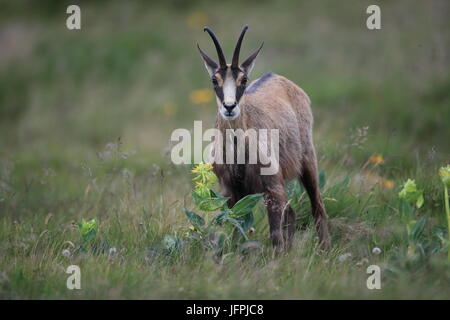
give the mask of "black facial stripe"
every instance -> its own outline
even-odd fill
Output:
[[[220,76],[222,79],[222,86],[216,86],[214,89],[215,93],[216,91],[217,98],[219,98],[220,102],[223,103],[223,84],[225,80],[225,78],[227,74],[227,69],[220,68],[216,73],[220,74]]]
[[[236,87],[236,102],[239,102],[246,89],[246,85],[242,84]],[[235,81],[236,81],[239,74],[243,72],[240,68],[231,68],[232,74]]]
[[[245,88],[247,88],[243,85],[241,85],[236,88],[236,101],[239,102],[242,96],[245,91]]]
[[[222,86],[215,86],[214,88],[216,95],[222,104],[223,102],[224,97],[223,88],[223,83],[225,79],[227,71],[227,69],[220,68],[215,72],[219,74],[222,80]]]
[[[222,103],[223,103],[224,96],[223,91],[223,87],[218,86],[217,85],[214,89],[217,96]]]
[[[238,75],[239,75],[240,71],[241,72],[243,71],[238,68],[231,68],[231,70],[234,80],[236,80]]]
[[[214,88],[216,95],[222,104],[223,102],[224,97],[223,88],[223,83],[225,82],[228,69],[223,69],[221,68],[215,72],[221,76],[222,80],[222,86],[215,86]],[[235,98],[237,103],[239,102],[245,91],[246,87],[247,86],[243,84],[236,86],[236,96]],[[241,69],[237,68],[231,68],[231,72],[235,83],[238,76],[241,72],[243,72]]]

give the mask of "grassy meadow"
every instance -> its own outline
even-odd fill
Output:
[[[444,186],[438,175],[439,168],[450,163],[450,9],[447,1],[237,1],[223,2],[174,0],[161,2],[81,1],[82,29],[70,31],[66,27],[68,1],[0,1],[0,299],[431,299],[450,299],[450,263],[447,256],[448,235],[444,204]],[[211,26],[220,39],[229,60],[237,37],[245,22],[250,26],[241,51],[242,58],[254,51],[262,40],[266,43],[256,62],[251,81],[269,70],[285,76],[301,86],[310,96],[315,119],[314,137],[323,181],[322,193],[330,221],[332,248],[328,253],[319,250],[308,201],[298,186],[292,196],[299,228],[291,251],[276,255],[269,242],[267,215],[261,203],[254,210],[255,219],[248,246],[227,228],[222,230],[229,241],[221,256],[211,249],[209,237],[191,240],[191,225],[183,212],[184,207],[199,213],[190,195],[194,185],[190,166],[173,166],[170,159],[170,133],[177,128],[193,129],[195,119],[212,128],[217,108],[210,83],[196,47],[196,42],[213,57],[217,56],[209,37],[201,30],[205,24]],[[422,206],[409,205],[410,216],[406,220],[399,193],[405,180],[413,178],[425,198]],[[375,3],[381,6],[382,29],[371,31],[366,28],[366,6]],[[77,264],[81,270],[81,290],[66,289],[66,267]],[[381,267],[381,290],[368,290],[366,267],[374,264]],[[77,224],[84,219],[98,221],[95,239],[85,242]]]

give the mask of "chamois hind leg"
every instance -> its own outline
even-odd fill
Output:
[[[317,163],[314,151],[313,156],[308,158],[303,164],[303,171],[300,179],[307,192],[310,199],[312,210],[312,214],[315,222],[315,226],[318,233],[320,243],[323,249],[330,249],[330,239],[328,229],[328,219],[323,203],[320,193],[320,188],[318,178]]]

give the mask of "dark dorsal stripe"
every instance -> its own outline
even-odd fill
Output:
[[[271,78],[274,74],[273,72],[268,72],[266,73],[256,81],[249,87],[245,90],[245,93],[253,93],[257,91],[267,80]]]

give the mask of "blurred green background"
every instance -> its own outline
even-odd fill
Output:
[[[426,200],[427,208],[442,222],[442,194],[436,174],[438,168],[450,161],[450,3],[446,1],[355,1],[269,1],[265,0],[229,1],[54,1],[0,0],[0,209],[2,237],[3,270],[11,280],[11,286],[0,292],[7,297],[54,297],[55,286],[45,285],[44,273],[62,264],[60,254],[64,240],[76,238],[68,226],[82,217],[98,217],[118,246],[138,251],[160,240],[164,233],[187,225],[180,210],[186,203],[191,186],[188,168],[171,166],[169,156],[171,132],[177,128],[193,129],[193,120],[204,120],[204,128],[212,127],[217,109],[207,74],[196,48],[196,42],[212,57],[217,57],[211,40],[201,29],[207,24],[216,32],[229,60],[242,25],[250,25],[240,55],[247,56],[264,40],[265,45],[250,76],[251,81],[269,70],[285,76],[303,88],[311,98],[315,121],[314,131],[320,166],[334,182],[351,172],[356,173],[359,183],[381,183],[382,191],[357,186],[355,198],[342,194],[343,202],[326,202],[332,220],[347,219],[341,226],[366,219],[376,231],[363,233],[376,244],[394,248],[398,237],[389,227],[393,225],[391,203],[404,179],[417,175],[434,192]],[[368,30],[366,9],[372,3],[381,7],[382,30]],[[81,8],[81,30],[68,30],[66,9],[69,4],[79,4]],[[117,293],[104,284],[106,294],[90,291],[92,297],[134,297],[116,274]],[[236,278],[214,297],[233,297],[244,282]],[[199,273],[200,282],[192,287],[190,297],[210,297]],[[292,288],[283,297],[320,297],[321,291],[299,292]],[[391,294],[429,294],[431,286],[414,290],[391,290]],[[353,237],[351,244],[335,230],[335,236],[343,240],[342,245],[359,247],[366,244]],[[50,230],[57,240],[35,243],[44,230]],[[144,291],[152,297],[175,297],[169,286],[159,294]],[[142,239],[137,234],[143,220],[149,223]],[[331,297],[352,295],[345,289],[331,292]],[[367,163],[384,164],[367,173]],[[315,288],[318,276],[310,278],[309,288]],[[170,283],[170,272],[159,276]],[[140,264],[129,266],[137,275]],[[136,277],[135,285],[145,282]],[[134,234],[126,237],[123,229]],[[265,228],[260,236],[266,239]]]
[[[88,154],[119,138],[145,160],[157,161],[170,138],[170,132],[177,127],[192,128],[194,119],[208,120],[212,125],[216,110],[214,102],[208,94],[197,105],[192,98],[193,91],[209,88],[208,78],[196,49],[196,41],[215,58],[215,52],[208,36],[202,32],[202,26],[209,25],[216,31],[228,56],[232,53],[236,39],[243,24],[248,23],[250,28],[243,47],[242,57],[250,53],[264,40],[266,44],[251,75],[253,79],[270,70],[285,76],[300,85],[311,97],[315,114],[317,139],[331,145],[348,138],[350,130],[358,127],[369,126],[368,133],[373,139],[369,148],[395,157],[407,153],[425,153],[431,150],[448,155],[450,134],[449,25],[448,3],[444,1],[380,1],[382,12],[382,30],[372,32],[366,28],[366,8],[372,1],[348,1],[341,3],[330,1],[307,2],[299,1],[234,1],[228,2],[190,1],[132,2],[126,5],[119,1],[81,1],[82,29],[73,32],[65,27],[67,1],[2,1],[0,45],[0,90],[1,148],[2,158],[28,154],[34,160],[72,160],[74,155]]]

